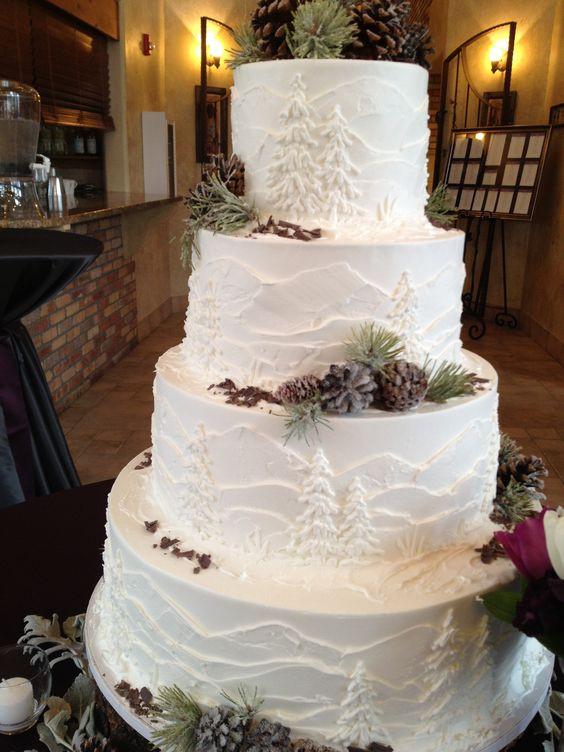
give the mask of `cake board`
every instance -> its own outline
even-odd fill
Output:
[[[84,631],[84,642],[92,676],[104,698],[118,714],[130,727],[144,738],[150,741],[158,726],[156,722],[151,723],[147,718],[137,715],[122,696],[114,688],[124,677],[117,675],[105,660],[97,646],[94,638],[99,626],[99,603],[103,581],[101,579],[96,586],[90,600],[87,610]],[[549,662],[537,676],[534,689],[531,694],[532,704],[522,710],[523,714],[518,722],[514,722],[513,718],[521,714],[516,711],[511,719],[507,719],[498,725],[499,737],[483,746],[470,748],[467,752],[500,752],[525,731],[542,705],[549,687],[552,675],[553,663]]]

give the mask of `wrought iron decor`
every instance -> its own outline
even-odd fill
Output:
[[[507,304],[507,280],[506,269],[505,220],[531,221],[539,188],[551,130],[551,126],[514,126],[498,128],[456,130],[452,135],[444,182],[452,202],[459,212],[459,216],[468,218],[467,241],[472,238],[474,242],[474,252],[471,265],[470,290],[463,297],[465,311],[478,319],[469,329],[470,337],[477,339],[483,336],[486,327],[484,319],[495,235],[498,223],[500,232],[504,303],[503,310],[497,313],[495,319],[496,324],[513,328],[518,324],[515,318],[509,311]],[[487,232],[484,256],[478,279],[477,264],[482,225],[487,222]]]
[[[483,30],[468,39],[451,52],[444,60],[441,75],[441,89],[439,109],[437,113],[437,144],[434,164],[433,187],[437,186],[443,173],[444,155],[446,155],[446,144],[450,141],[448,134],[456,129],[476,126],[483,122],[491,122],[490,103],[478,90],[471,78],[471,72],[467,57],[468,52],[473,46],[503,29],[507,30],[507,50],[501,97],[501,107],[498,121],[500,125],[509,125],[515,109],[515,99],[511,97],[511,76],[517,23],[512,21],[498,24]],[[480,106],[475,107],[476,101]]]

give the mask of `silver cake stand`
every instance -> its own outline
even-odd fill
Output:
[[[147,740],[151,740],[158,724],[136,714],[124,698],[116,692],[115,687],[123,678],[115,673],[111,667],[104,659],[97,646],[95,638],[99,625],[99,601],[101,594],[102,580],[100,580],[91,597],[87,610],[84,631],[84,640],[91,673],[99,689],[109,704],[128,725]],[[532,694],[533,702],[526,708],[516,724],[512,718],[502,721],[497,728],[499,735],[495,740],[489,742],[484,746],[468,748],[467,752],[499,752],[525,731],[543,703],[552,675],[552,661],[538,674]],[[518,715],[516,710],[513,716]]]

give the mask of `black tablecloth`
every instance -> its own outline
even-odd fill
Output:
[[[26,615],[33,614],[49,617],[56,612],[63,620],[69,616],[85,612],[91,594],[102,573],[102,549],[105,537],[106,500],[113,481],[105,481],[65,491],[0,510],[0,645],[14,643],[23,633],[23,620]],[[35,730],[12,737],[0,736],[0,752],[18,752],[40,747]],[[68,686],[68,668],[61,664],[61,671],[54,670],[55,683],[53,692],[63,694]]]
[[[45,495],[59,490],[78,486],[80,482],[55,411],[42,367],[33,344],[20,319],[50,299],[93,262],[103,248],[101,241],[84,235],[46,230],[2,230],[0,234],[0,411],[4,414],[0,423],[0,507],[37,495]]]

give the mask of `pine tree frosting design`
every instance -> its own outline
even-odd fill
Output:
[[[356,559],[375,556],[382,553],[367,509],[367,493],[359,478],[355,477],[348,486],[345,503],[342,527],[341,548],[344,558]]]
[[[317,217],[325,224],[335,225],[339,217],[354,217],[362,213],[353,202],[361,193],[353,184],[353,178],[361,172],[352,162],[348,152],[353,143],[354,134],[348,126],[339,105],[335,106],[325,122],[316,124],[314,112],[307,102],[306,87],[301,74],[297,73],[291,81],[289,104],[280,117],[281,132],[277,135],[273,158],[268,175],[269,199],[273,207],[287,216],[308,215]]]
[[[304,472],[305,478],[298,501],[304,505],[304,511],[296,520],[289,546],[289,550],[306,560],[315,558],[324,561],[335,558],[338,547],[338,528],[337,524],[339,509],[335,501],[335,493],[332,482],[332,471],[322,449],[320,447],[315,453],[311,462]]]
[[[418,295],[408,272],[404,271],[401,275],[397,285],[391,296],[392,308],[387,318],[390,328],[399,336],[405,344],[405,358],[422,366],[425,360],[426,354],[421,342],[421,334],[418,327],[418,321],[420,321]]]
[[[346,694],[342,702],[343,712],[337,723],[338,730],[332,741],[346,746],[351,745],[367,748],[374,742],[387,743],[391,741],[388,732],[384,729],[383,714],[379,708],[378,697],[367,676],[365,667],[363,662],[359,662],[350,680]]]
[[[190,367],[196,370],[205,379],[214,379],[216,374],[222,374],[222,357],[221,348],[219,344],[221,331],[219,307],[217,301],[218,297],[213,285],[210,281],[204,291],[200,292],[200,281],[196,270],[192,276],[190,286],[194,293],[190,297],[191,302],[188,311],[186,322],[186,351],[189,357]]]
[[[353,184],[352,177],[359,174],[360,170],[352,163],[347,150],[353,143],[353,134],[347,124],[339,105],[335,105],[334,109],[329,117],[322,127],[320,133],[326,140],[326,145],[322,153],[321,162],[324,166],[322,177],[323,187],[325,196],[324,211],[331,226],[336,226],[338,217],[350,217],[360,213],[359,209],[353,204],[353,200],[359,196],[360,192]]]

